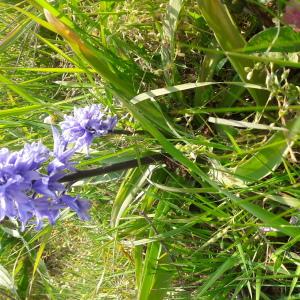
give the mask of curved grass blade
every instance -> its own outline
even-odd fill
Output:
[[[34,104],[38,103],[42,103],[44,102],[40,99],[34,97],[30,94],[25,91],[25,89],[21,87],[0,73],[0,83],[4,85],[11,90],[20,96],[25,100],[30,103]]]
[[[122,184],[115,198],[111,214],[111,225],[114,227],[118,226],[120,220],[123,215],[130,204],[135,198],[137,193],[147,181],[147,179],[151,174],[155,167],[153,165],[146,168],[139,168],[129,171]]]
[[[194,83],[188,83],[162,88],[156,89],[146,92],[140,94],[136,96],[131,99],[131,103],[136,104],[141,102],[147,100],[157,97],[170,94],[171,93],[188,90],[190,89],[194,89],[207,86],[214,85],[226,84],[234,86],[240,86],[246,88],[256,89],[261,90],[268,90],[263,86],[249,83],[237,82],[198,82]]]
[[[170,263],[170,257],[164,248],[162,242],[152,242],[147,245],[147,249],[140,277],[141,281],[138,285],[138,294],[137,299],[140,300],[163,299],[166,293],[171,282],[172,275],[173,275],[171,271],[161,269],[160,265],[163,264]],[[168,205],[164,202],[160,202],[156,208],[154,220],[164,216],[168,213],[169,209]],[[151,239],[152,236],[163,230],[163,226],[157,226],[156,229],[152,223],[152,230],[150,231],[149,238]]]
[[[4,288],[14,294],[16,294],[16,287],[15,285],[12,277],[6,269],[1,265],[0,266],[0,287],[3,288]],[[9,299],[8,297],[7,299]]]

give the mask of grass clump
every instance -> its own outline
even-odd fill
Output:
[[[92,200],[91,220],[85,223],[78,221],[68,212],[63,213],[57,225],[45,227],[40,233],[31,228],[20,234],[16,223],[1,222],[0,261],[7,284],[1,284],[0,291],[17,299],[287,299],[299,298],[299,178],[299,48],[299,31],[285,22],[286,6],[298,6],[292,1],[221,1],[217,0],[193,1],[131,1],[30,1],[0,2],[3,11],[0,27],[0,81],[1,85],[0,146],[18,149],[25,142],[39,139],[52,148],[50,126],[43,121],[49,114],[56,124],[74,107],[100,102],[120,117],[117,130],[126,130],[126,135],[108,135],[94,142],[89,158],[82,153],[78,157],[80,170],[136,159],[159,152],[166,158],[161,162],[79,181],[71,188],[71,192]]]

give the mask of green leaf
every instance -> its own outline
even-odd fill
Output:
[[[141,280],[138,286],[138,300],[149,300],[154,299],[159,300],[163,299],[166,293],[171,282],[172,272],[168,270],[164,270],[159,266],[162,264],[166,264],[170,263],[170,256],[166,253],[162,243],[158,242],[152,242],[147,245],[147,249],[145,257],[143,264],[143,268],[140,276]],[[168,205],[164,202],[160,202],[157,207],[155,212],[155,216],[154,220],[161,217],[165,216],[169,210]],[[155,231],[161,232],[163,230],[163,226],[157,226]],[[154,230],[151,230],[149,236],[150,239],[155,233]]]
[[[295,32],[292,28],[287,26],[288,27],[272,27],[260,32],[252,37],[242,51],[245,52],[264,52],[267,50],[274,52],[300,52],[300,33]]]
[[[265,145],[271,147],[266,147],[258,152],[245,162],[237,166],[234,172],[235,176],[239,177],[239,178],[248,183],[254,182],[261,179],[265,177],[274,171],[282,162],[283,157],[287,154],[288,149],[292,146],[295,141],[295,139],[300,132],[300,117],[296,117],[296,119],[287,126],[289,130],[289,133],[282,132],[278,132],[271,137]]]

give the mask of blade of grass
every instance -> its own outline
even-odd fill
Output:
[[[23,99],[32,104],[40,103],[44,103],[43,102],[42,100],[37,98],[26,92],[27,91],[0,73],[0,83],[14,92],[23,98]]]
[[[34,22],[29,19],[27,19],[20,23],[3,38],[0,42],[0,52],[2,52],[6,50],[9,46],[16,42],[18,38],[20,38],[23,34],[27,33],[28,29],[30,29],[34,23]]]
[[[111,225],[114,227],[118,226],[120,219],[124,214],[124,213],[130,204],[136,196],[137,192],[141,190],[142,186],[144,185],[147,180],[147,177],[150,176],[155,167],[156,166],[150,166],[146,169],[136,169],[132,171],[129,171],[120,188],[115,198],[114,203],[112,208],[111,219]]]
[[[167,7],[167,11],[166,16],[163,22],[163,27],[162,44],[161,51],[162,63],[162,67],[164,71],[165,78],[168,85],[174,85],[175,76],[176,68],[174,63],[175,55],[175,36],[179,15],[183,5],[184,0],[170,0]]]
[[[236,49],[243,48],[246,44],[244,39],[233,20],[225,4],[224,4],[219,0],[199,0],[200,9],[209,26],[213,31],[219,44],[224,51],[233,51]],[[265,83],[265,75],[254,71],[252,78],[248,81],[245,68],[253,68],[253,62],[245,58],[237,59],[229,54],[228,57],[234,68],[242,81],[246,83],[263,84]],[[247,89],[258,105],[262,105],[266,103],[268,96],[268,92]]]
[[[225,260],[225,261],[204,283],[204,285],[199,288],[195,297],[197,299],[201,299],[202,295],[203,297],[207,291],[208,290],[209,290],[222,275],[230,269],[240,263],[240,261],[238,257],[238,255],[234,254],[232,256]]]

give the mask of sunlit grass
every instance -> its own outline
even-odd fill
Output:
[[[87,222],[78,221],[70,212],[65,212],[56,225],[37,233],[32,227],[20,233],[16,224],[5,220],[0,226],[0,267],[0,296],[10,293],[14,299],[275,299],[298,299],[300,293],[299,278],[299,165],[299,118],[298,55],[300,34],[285,28],[279,39],[272,18],[281,14],[285,3],[278,5],[270,1],[227,2],[227,9],[219,0],[195,1],[55,1],[36,0],[32,1],[0,1],[0,146],[19,150],[24,142],[40,140],[52,149],[51,128],[43,120],[50,115],[56,123],[76,106],[101,102],[119,117],[118,128],[132,131],[130,135],[110,135],[94,141],[89,158],[83,153],[77,155],[80,169],[85,169],[142,157],[153,151],[167,154],[170,159],[155,166],[141,166],[127,172],[119,172],[78,182],[70,191],[92,201],[91,220]],[[271,22],[273,29],[264,31],[265,24]],[[269,47],[271,41],[276,51]]]

